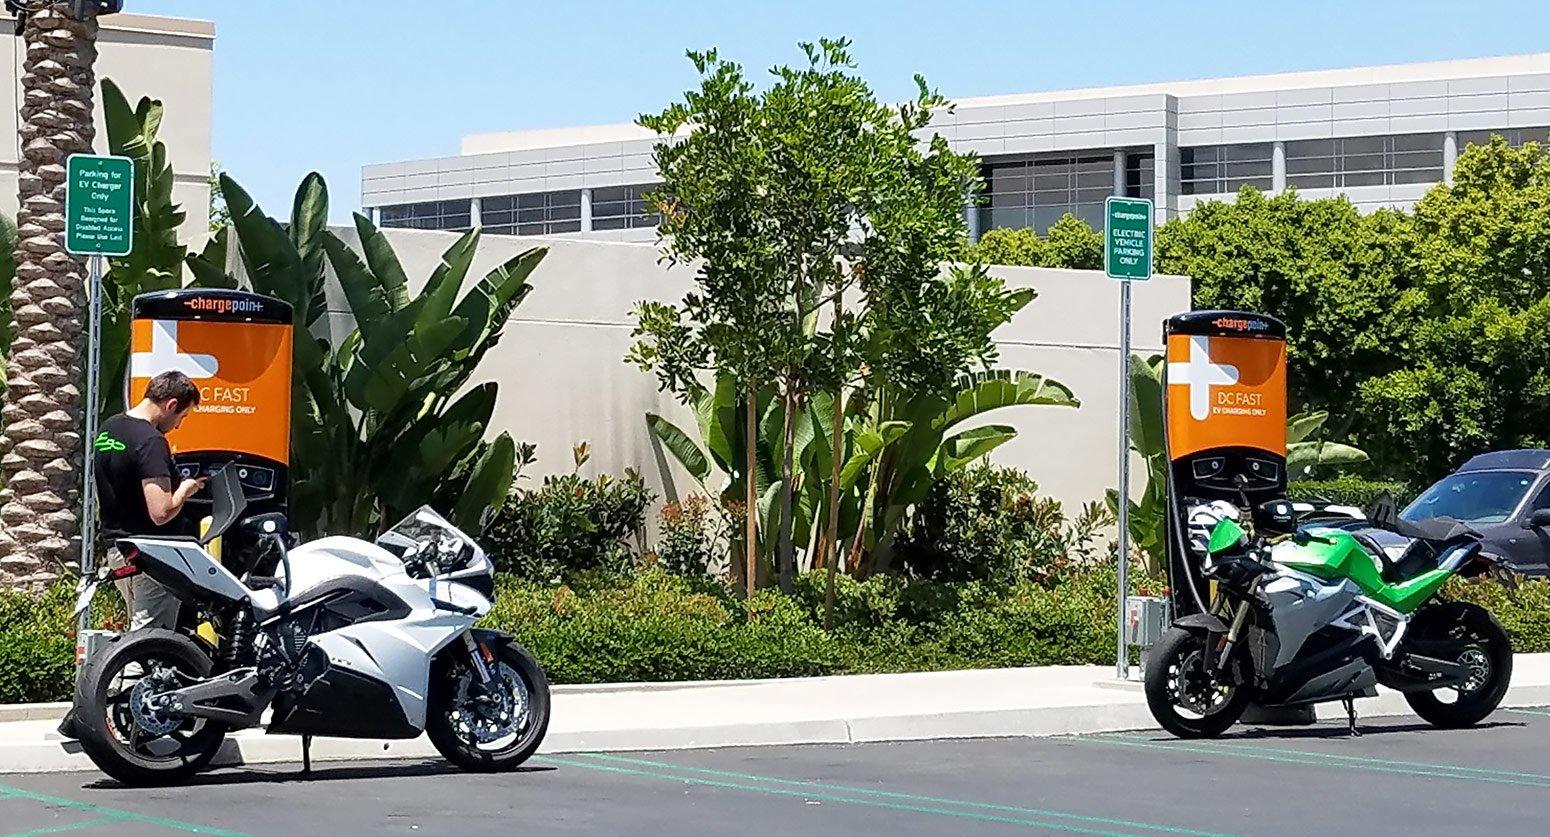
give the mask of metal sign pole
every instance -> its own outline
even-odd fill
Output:
[[[94,570],[94,551],[96,532],[94,468],[94,455],[98,421],[102,299],[102,255],[89,256],[88,296],[89,300],[87,370],[87,389],[84,404],[85,429],[83,450],[84,480],[82,493],[80,569],[84,578]],[[87,631],[90,625],[90,609],[81,615],[79,631]]]
[[[1128,678],[1129,663],[1126,636],[1127,620],[1129,525],[1129,482],[1130,460],[1129,443],[1130,421],[1130,382],[1129,378],[1131,315],[1131,280],[1121,279],[1120,392],[1119,409],[1120,417],[1119,450],[1120,462],[1117,513],[1119,553],[1118,557],[1117,606],[1117,652],[1116,675],[1121,681]]]

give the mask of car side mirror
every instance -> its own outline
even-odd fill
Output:
[[[1525,524],[1525,528],[1531,529],[1550,528],[1550,509],[1539,509],[1532,512]]]

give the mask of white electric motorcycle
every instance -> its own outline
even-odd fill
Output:
[[[129,785],[181,782],[209,765],[230,732],[259,726],[268,711],[267,732],[302,735],[304,768],[310,770],[311,736],[412,740],[424,732],[443,757],[467,771],[513,770],[536,751],[548,730],[550,697],[546,676],[531,654],[508,634],[473,627],[495,600],[493,564],[478,544],[428,507],[421,508],[373,542],[330,536],[289,549],[286,519],[278,513],[242,518],[247,502],[230,466],[210,480],[214,494],[213,523],[203,538],[129,538],[117,542],[126,564],[82,578],[76,615],[85,612],[98,585],[142,572],[169,589],[212,631],[147,629],[114,636],[90,655],[78,676],[75,707],[81,747],[102,771]],[[282,576],[236,575],[205,547],[229,530],[235,542],[256,548],[252,569],[283,567]]]

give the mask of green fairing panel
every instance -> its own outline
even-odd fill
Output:
[[[1208,545],[1208,551],[1214,554],[1233,547],[1244,541],[1246,535],[1244,529],[1235,521],[1228,519],[1223,519],[1212,530]]]
[[[1407,581],[1388,586],[1372,597],[1406,615],[1419,607],[1443,586],[1453,574],[1445,569],[1433,569]]]
[[[1390,585],[1384,582],[1374,557],[1348,534],[1336,531],[1324,531],[1316,534],[1323,540],[1311,540],[1276,551],[1275,560],[1289,567],[1326,579],[1347,578],[1357,585],[1363,594],[1402,613],[1409,613],[1430,598],[1452,576],[1447,570],[1433,569],[1399,584]]]

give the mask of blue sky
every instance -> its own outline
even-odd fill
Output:
[[[759,77],[773,64],[799,62],[798,41],[846,35],[852,41],[862,71],[883,99],[908,97],[915,72],[948,96],[971,96],[1545,51],[1541,2],[1311,0],[1283,3],[1207,0],[1141,3],[1015,2],[812,2],[547,0],[126,0],[126,11],[215,21],[213,154],[273,215],[287,210],[296,184],[312,169],[326,176],[336,222],[357,208],[362,164],[457,154],[463,134],[631,121],[642,112],[660,110],[695,82],[684,50],[715,47]]]

